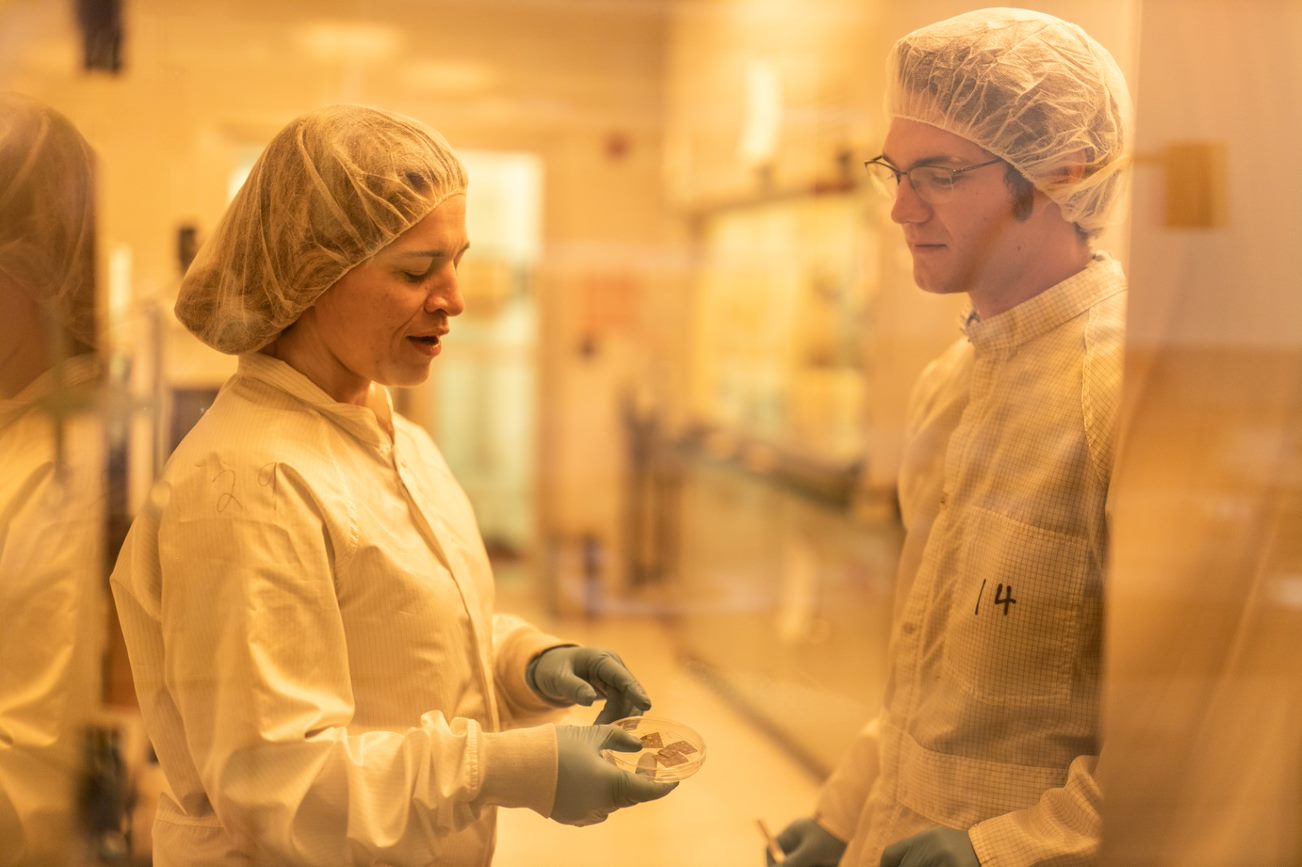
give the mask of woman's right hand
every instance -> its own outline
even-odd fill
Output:
[[[602,757],[601,750],[609,749],[634,753],[642,748],[640,739],[613,725],[591,726],[557,725],[556,729],[558,749],[558,769],[556,794],[550,818],[560,823],[580,826],[601,823],[613,811],[663,797],[677,787],[677,782],[655,782],[620,769]]]

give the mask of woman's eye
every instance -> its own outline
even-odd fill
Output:
[[[402,275],[405,280],[414,284],[419,284],[425,279],[426,275],[425,273],[419,273],[417,274],[405,272]]]

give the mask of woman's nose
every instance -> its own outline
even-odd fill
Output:
[[[450,268],[446,277],[437,281],[426,298],[425,307],[426,311],[432,313],[441,311],[450,317],[460,315],[464,310],[464,299],[460,291],[458,278],[455,268]]]

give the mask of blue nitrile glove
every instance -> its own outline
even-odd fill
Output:
[[[550,819],[565,824],[582,826],[603,822],[613,811],[663,797],[677,787],[678,782],[657,782],[620,769],[602,757],[601,751],[607,749],[634,753],[643,748],[640,739],[614,726],[583,726],[557,725],[556,729],[558,749],[558,769],[556,794]]]
[[[882,867],[979,867],[980,863],[966,831],[942,827],[937,827],[892,844],[885,849],[880,863]]]
[[[783,864],[787,867],[837,867],[848,843],[834,836],[810,817],[791,822],[775,839],[786,856]],[[766,851],[766,861],[770,867],[775,863]]]
[[[595,724],[602,725],[625,717],[639,715],[651,707],[651,702],[645,691],[617,654],[610,651],[578,646],[562,646],[544,651],[530,662],[526,675],[527,684],[540,696],[552,702],[589,706],[601,696],[606,700],[605,707],[596,719]]]

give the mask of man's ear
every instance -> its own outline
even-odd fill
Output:
[[[1061,173],[1061,183],[1076,183],[1083,179],[1088,173],[1088,168],[1083,162],[1062,167]]]
[[[1088,175],[1090,171],[1090,166],[1084,159],[1083,154],[1079,154],[1079,159],[1070,159],[1041,182],[1052,189],[1061,186],[1069,186],[1077,183]],[[1052,199],[1037,186],[1035,190],[1035,207],[1042,207],[1053,204]]]
[[[1067,159],[1055,172],[1053,176],[1054,185],[1060,184],[1065,185],[1078,182],[1089,174],[1091,166],[1084,153],[1077,152]]]

